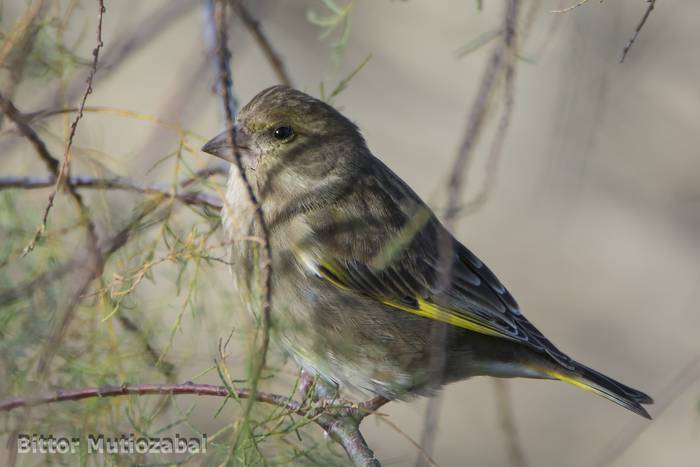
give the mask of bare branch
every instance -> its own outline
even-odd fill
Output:
[[[0,401],[0,411],[9,411],[23,407],[31,407],[58,402],[73,401],[97,397],[112,397],[128,395],[181,394],[206,395],[210,396],[225,397],[231,395],[226,387],[204,384],[185,383],[183,384],[147,384],[81,388],[82,389],[58,391],[52,394],[40,396],[17,398]],[[256,397],[263,402],[269,402],[288,409],[296,413],[302,409],[290,400],[281,396],[270,395],[265,393],[259,393]],[[245,389],[236,390],[235,396],[241,398],[249,397],[249,391]]]
[[[361,420],[368,415],[345,405],[333,406],[309,407],[289,397],[244,388],[232,389],[222,386],[187,382],[180,384],[144,384],[83,388],[72,390],[64,390],[40,396],[22,397],[0,401],[0,412],[60,402],[79,400],[98,397],[113,397],[131,395],[199,395],[219,397],[233,397],[241,399],[251,399],[276,406],[314,422],[342,445],[349,457],[356,466],[371,467],[380,467],[379,463],[358,429]]]
[[[487,202],[495,187],[499,164],[514,108],[515,94],[515,65],[517,61],[517,51],[514,46],[507,48],[508,55],[504,63],[504,69],[503,110],[488,156],[485,169],[485,178],[480,188],[472,198],[462,205],[448,212],[447,216],[467,215],[476,212]]]
[[[232,103],[232,79],[229,67],[230,52],[227,45],[228,35],[226,30],[227,2],[223,0],[216,0],[214,11],[214,20],[217,34],[216,38],[220,91],[224,109],[228,142],[234,153],[235,165],[244,184],[248,198],[254,209],[255,220],[262,232],[261,276],[262,288],[261,299],[262,333],[263,331],[261,348],[253,374],[253,382],[252,391],[256,389],[257,382],[265,365],[269,344],[271,293],[272,257],[269,238],[269,231],[260,201],[257,197],[249,180],[242,163],[240,152],[235,142],[234,123],[235,113]]]
[[[472,153],[482,129],[492,95],[496,87],[498,75],[507,59],[506,53],[515,47],[515,37],[519,0],[506,0],[506,8],[503,43],[492,52],[481,82],[475,101],[472,105],[466,129],[451,171],[452,174],[448,183],[448,213],[444,222],[449,229],[455,221],[455,216],[450,214],[458,204],[462,192],[464,176],[471,160]]]
[[[19,111],[11,101],[0,92],[0,107],[5,115],[13,121],[22,135],[31,143],[35,150],[50,172],[54,173],[58,173],[59,164],[58,160],[52,155],[43,141],[28,123],[29,119],[26,115]]]
[[[499,420],[506,444],[506,448],[508,453],[509,463],[510,467],[527,467],[528,463],[524,451],[520,442],[520,438],[515,421],[514,416],[509,388],[508,381],[501,379],[493,379],[493,386],[496,399],[496,404],[499,414]]]
[[[217,196],[191,191],[175,191],[164,184],[146,184],[124,177],[119,176],[103,178],[88,176],[70,176],[63,182],[68,186],[75,188],[100,189],[113,189],[130,191],[147,194],[157,194],[177,199],[185,204],[207,206],[220,209],[223,205],[221,199]],[[31,189],[36,189],[54,186],[56,177],[52,176],[9,176],[0,178],[0,190],[12,188]]]
[[[88,95],[92,93],[93,78],[97,71],[97,65],[99,57],[99,53],[104,44],[102,40],[102,26],[103,16],[105,11],[104,0],[98,0],[98,20],[96,30],[96,36],[97,42],[95,47],[92,52],[93,58],[92,67],[87,79],[87,85],[84,93],[76,116],[71,125],[67,143],[63,158],[56,177],[56,182],[53,191],[49,196],[48,203],[44,212],[40,229],[41,233],[45,230],[49,213],[54,203],[54,200],[66,174],[69,166],[72,146],[78,124],[83,115]],[[92,225],[91,234],[91,240],[96,246],[97,240],[94,230],[94,225]]]
[[[235,9],[248,31],[256,41],[272,68],[278,79],[281,83],[291,87],[292,83],[291,79],[279,54],[274,49],[268,38],[263,32],[259,21],[253,17],[249,10],[243,4],[242,0],[233,0],[232,3]]]
[[[485,119],[490,107],[490,102],[498,83],[498,78],[505,67],[507,79],[511,83],[514,76],[513,68],[509,64],[516,53],[516,31],[520,0],[505,0],[505,7],[502,42],[491,53],[474,102],[472,106],[463,138],[453,164],[448,185],[447,213],[444,220],[445,228],[439,239],[439,255],[442,268],[438,290],[446,290],[451,279],[452,269],[453,241],[448,231],[453,229],[456,219],[457,208],[462,192],[464,179],[469,166],[474,148],[481,133]],[[435,393],[428,402],[421,440],[421,445],[428,457],[432,455],[441,402],[441,393],[437,392],[443,380],[446,360],[445,344],[448,330],[447,325],[437,322],[432,324],[429,338],[430,378],[432,389]],[[508,125],[510,111],[508,109],[500,126],[504,130],[497,133],[504,138]],[[418,467],[426,465],[425,458],[418,458],[416,463]],[[500,151],[500,145],[495,148]]]
[[[619,63],[623,63],[628,53],[632,46],[636,41],[641,31],[655,7],[656,0],[646,0],[648,5],[632,36],[624,47],[620,58]],[[587,3],[590,0],[580,0],[578,3],[566,8],[558,10],[553,10],[552,13],[567,13]]]
[[[635,30],[633,35],[625,46],[620,59],[620,63],[624,62],[625,59],[630,49],[635,42],[646,22],[648,18],[653,10],[655,6],[656,0],[647,0],[648,6],[642,18],[638,24]]]

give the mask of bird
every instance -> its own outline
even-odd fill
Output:
[[[224,229],[230,239],[233,285],[245,306],[255,315],[260,313],[262,287],[258,279],[263,235],[270,241],[271,337],[305,371],[332,387],[388,400],[404,400],[433,393],[436,387],[476,376],[517,377],[563,381],[603,397],[646,418],[651,418],[644,405],[654,403],[651,397],[574,360],[558,348],[525,317],[515,299],[484,262],[450,234],[427,204],[393,171],[371,152],[357,125],[327,103],[290,87],[278,85],[262,90],[238,112],[231,127],[204,144],[202,151],[231,163],[221,216]],[[444,355],[437,372],[430,332],[436,322],[446,329],[438,343]]]

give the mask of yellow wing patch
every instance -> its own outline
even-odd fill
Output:
[[[510,336],[503,334],[476,321],[467,319],[464,315],[456,313],[438,306],[420,297],[416,297],[418,307],[414,308],[398,302],[390,300],[380,299],[382,303],[407,312],[469,330],[475,332],[487,335],[504,338],[510,338]]]
[[[471,319],[466,315],[445,308],[435,304],[419,296],[415,296],[417,307],[410,306],[399,301],[384,297],[373,297],[385,305],[423,317],[442,322],[461,328],[486,335],[512,340],[516,340],[510,336],[499,331],[481,322],[477,318]],[[347,275],[330,264],[324,264],[314,272],[318,274],[336,286],[348,290],[354,290],[342,282],[342,277]]]

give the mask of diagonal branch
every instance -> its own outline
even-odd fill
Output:
[[[630,49],[637,39],[640,33],[651,13],[654,9],[656,0],[647,0],[648,6],[642,18],[638,24],[635,30],[633,35],[625,46],[620,59],[620,63],[624,62],[625,59]]]
[[[451,279],[451,260],[454,246],[452,238],[448,232],[453,229],[457,219],[458,206],[463,190],[464,180],[471,162],[473,152],[483,128],[498,83],[498,79],[505,70],[507,83],[513,83],[514,72],[511,64],[516,52],[516,30],[520,4],[520,0],[505,0],[505,8],[503,30],[503,40],[492,52],[481,80],[475,100],[472,105],[465,131],[452,167],[447,189],[447,213],[444,220],[445,229],[440,236],[438,246],[440,262],[443,266],[438,285],[438,290],[446,290]],[[420,443],[428,457],[432,454],[438,422],[441,400],[441,394],[437,391],[443,380],[446,361],[447,324],[435,322],[431,327],[429,338],[429,360],[431,389],[437,393],[429,399]],[[503,130],[496,133],[499,137],[504,138],[508,125],[510,109],[512,105],[512,100],[506,107],[506,114],[500,126]],[[418,458],[416,465],[420,467],[425,465],[425,458]],[[500,146],[496,146],[496,150],[500,150]]]
[[[51,154],[46,145],[33,128],[28,123],[29,119],[26,115],[19,111],[10,99],[0,93],[0,108],[7,117],[14,122],[22,136],[26,138],[31,143],[38,155],[47,167],[50,172],[54,173],[58,173],[59,161]]]
[[[102,38],[102,26],[103,16],[105,11],[104,0],[98,0],[98,20],[96,30],[96,45],[92,52],[93,58],[92,67],[87,79],[87,84],[76,116],[71,125],[67,143],[62,161],[59,167],[54,188],[52,192],[49,196],[48,202],[43,215],[40,231],[43,232],[46,227],[49,213],[54,203],[54,200],[66,174],[69,166],[72,146],[79,121],[82,119],[88,95],[92,93],[92,88],[94,76],[97,71],[97,66],[99,57],[99,53],[104,44]],[[93,223],[88,223],[88,229],[91,242],[95,247],[98,243]]]
[[[233,0],[232,3],[237,13],[248,31],[253,37],[262,51],[277,77],[282,84],[292,87],[293,85],[290,77],[280,56],[273,47],[269,39],[262,30],[260,23],[243,4],[242,0]]]

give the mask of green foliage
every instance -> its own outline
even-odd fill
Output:
[[[349,1],[343,6],[338,5],[334,0],[321,0],[328,11],[326,14],[321,14],[312,9],[307,12],[307,17],[308,21],[320,28],[322,33],[318,36],[322,40],[330,40],[330,45],[333,51],[332,57],[335,63],[339,63],[350,36],[351,22],[351,18],[350,14],[354,5],[354,1]]]

